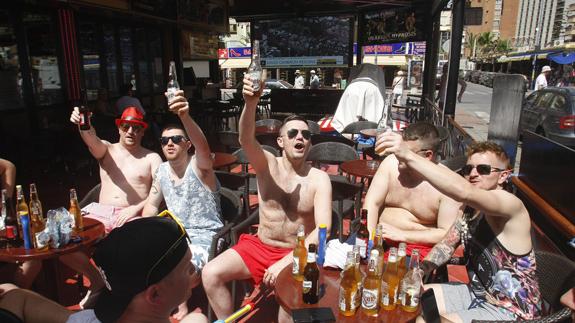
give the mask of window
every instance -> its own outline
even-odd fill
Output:
[[[63,102],[63,97],[56,46],[55,30],[56,24],[52,16],[46,14],[26,13],[23,18],[24,26],[29,52],[33,86],[33,96],[34,100],[37,105],[50,105]]]
[[[12,24],[10,22],[10,14],[6,11],[0,11],[0,111],[21,108],[24,106],[22,89],[22,77],[18,55],[18,49],[16,43],[16,38]]]
[[[111,97],[117,96],[119,91],[118,76],[117,52],[115,31],[113,25],[108,24],[104,24],[103,27],[104,56],[106,63],[106,71],[108,86],[109,93]]]
[[[96,100],[97,98],[98,89],[102,86],[100,78],[100,56],[98,30],[97,32],[98,25],[93,22],[83,21],[79,23],[79,37],[81,57],[84,74],[86,92],[88,100]]]
[[[536,103],[536,107],[535,108],[540,110],[544,110],[549,106],[550,102],[554,95],[555,94],[548,92],[544,92],[546,93],[541,94],[538,99]]]
[[[132,38],[131,29],[128,27],[120,27],[119,31],[120,47],[121,56],[122,72],[122,82],[125,84],[131,84],[133,90],[137,90],[136,78],[134,72],[134,62],[132,42]]]
[[[155,93],[159,92],[163,92],[165,89],[165,80],[163,74],[162,44],[162,40],[161,36],[159,32],[155,30],[151,30],[147,33],[149,37],[149,45],[150,61],[152,65],[152,88]]]
[[[480,7],[473,7],[469,8],[465,8],[464,19],[464,24],[467,25],[481,25],[482,18],[483,14],[482,8]]]
[[[148,63],[148,49],[146,35],[147,31],[143,28],[135,28],[136,48],[136,54],[138,66],[138,75],[139,87],[136,89],[141,93],[149,93],[151,89],[151,82],[152,80],[150,70]]]
[[[552,109],[555,109],[561,111],[565,111],[566,109],[567,111],[565,101],[566,103],[566,99],[564,96],[560,95],[555,95],[550,105],[551,110]]]
[[[527,102],[528,106],[532,106],[534,104],[540,93],[538,92],[533,92],[533,93],[529,95],[526,99],[526,104]]]

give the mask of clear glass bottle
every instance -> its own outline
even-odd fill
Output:
[[[399,296],[400,306],[401,310],[408,312],[413,312],[417,310],[419,304],[421,288],[421,271],[419,267],[419,252],[416,248],[412,252],[410,262],[409,269],[402,280],[400,286],[400,291]]]
[[[252,88],[253,88],[254,92],[259,92],[262,79],[262,73],[263,71],[261,66],[260,55],[259,44],[259,40],[254,40],[252,46],[252,60],[248,68],[248,73],[253,84]]]
[[[166,92],[167,92],[168,103],[169,103],[174,99],[176,90],[177,91],[181,89],[177,80],[177,75],[175,63],[174,61],[170,61],[168,80],[167,88]]]

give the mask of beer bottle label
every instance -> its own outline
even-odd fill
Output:
[[[356,238],[356,246],[357,244],[360,248],[359,252],[361,258],[365,258],[366,256],[367,247],[367,243],[364,239]]]
[[[302,285],[303,293],[306,294],[310,292],[313,284],[312,281],[303,280]]]
[[[295,275],[299,274],[299,259],[298,257],[294,257],[293,259],[292,274]]]
[[[378,299],[378,290],[376,289],[368,289],[364,288],[363,290],[362,299],[362,307],[366,309],[374,309],[377,307]]]
[[[16,239],[18,235],[18,231],[16,227],[17,226],[10,225],[6,225],[6,238],[9,239]]]
[[[348,302],[346,302],[346,291],[342,288],[340,288],[339,299],[339,309],[342,311],[355,310],[353,309],[357,308],[356,293],[355,291],[350,292]],[[348,305],[349,302],[349,307]]]
[[[85,115],[84,113],[80,113],[80,125],[85,125],[86,123],[85,119]]]

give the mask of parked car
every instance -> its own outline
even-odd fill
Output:
[[[266,79],[265,82],[265,87],[263,92],[263,96],[264,95],[270,94],[271,90],[274,89],[293,89],[294,87],[293,85],[284,80],[278,79]]]
[[[567,88],[551,87],[533,92],[526,97],[523,104],[520,122],[520,130],[529,130],[546,137],[561,144],[575,148],[575,88],[571,87]]]

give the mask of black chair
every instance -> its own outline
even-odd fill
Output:
[[[79,205],[80,209],[81,209],[94,202],[98,202],[101,188],[101,184],[99,183],[96,185],[85,195],[84,196],[79,203]]]
[[[255,127],[263,127],[276,128],[280,128],[283,124],[283,122],[279,120],[275,119],[260,119],[262,120],[257,120],[255,123]]]
[[[308,126],[309,129],[312,134],[319,134],[321,133],[321,129],[318,123],[314,121],[310,120],[307,120]]]
[[[263,133],[261,134],[256,134],[256,140],[262,145],[264,145],[272,147],[279,151],[281,150],[277,142],[278,134],[273,134]]]
[[[7,310],[3,309],[0,308],[0,322],[7,323],[24,323],[24,321],[22,320],[17,316],[11,312]]]
[[[347,125],[342,131],[342,134],[349,134],[352,136],[351,138],[353,141],[356,135],[361,135],[360,131],[366,129],[376,129],[378,125],[374,122],[368,121],[357,121]],[[356,150],[361,151],[365,160],[366,158],[366,150],[373,148],[373,145],[360,144],[357,142],[355,142],[355,146]]]
[[[350,146],[339,142],[322,142],[324,143],[315,144],[311,147],[308,155],[307,160],[312,162],[316,168],[321,163],[329,164],[338,165],[338,173],[341,174],[341,170],[339,169],[339,165],[346,161],[359,159],[359,157],[356,150]]]
[[[231,245],[231,231],[234,225],[241,221],[242,217],[242,211],[243,209],[241,199],[232,191],[224,187],[220,187],[220,194],[221,218],[224,225],[212,238],[212,241],[208,261],[210,261],[226,249]]]
[[[315,145],[326,142],[335,142],[342,143],[351,147],[355,146],[355,142],[349,139],[342,136],[338,136],[322,134],[312,134],[311,141],[312,145]]]
[[[544,323],[551,322],[572,322],[571,319],[573,312],[570,308],[563,306],[560,302],[560,297],[567,291],[575,286],[575,263],[571,261],[564,256],[546,251],[536,251],[536,258],[537,266],[536,273],[542,298],[545,302],[544,307],[546,315],[538,319],[521,321],[522,322]],[[473,320],[473,323],[489,323],[492,321]],[[515,322],[513,321],[497,321],[500,322]]]
[[[249,207],[249,188],[246,184],[246,178],[248,175],[244,173],[235,173],[224,171],[215,171],[215,174],[219,181],[222,187],[229,189],[234,192],[236,196],[242,198],[244,210],[242,215],[247,217],[250,212]]]
[[[217,136],[219,141],[225,148],[226,152],[230,153],[233,152],[241,147],[240,143],[239,142],[239,133],[237,132],[228,131],[224,131],[222,132],[218,132]]]
[[[330,176],[332,188],[332,227],[330,235],[331,237],[335,237],[337,232],[337,236],[342,243],[343,241],[343,221],[344,217],[349,216],[353,221],[354,214],[359,214],[361,205],[362,184],[355,183],[339,180]],[[337,227],[333,225],[337,223]],[[337,222],[334,219],[336,218]]]

